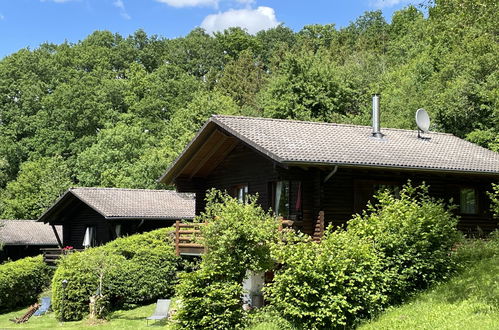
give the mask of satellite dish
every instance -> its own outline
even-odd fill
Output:
[[[428,114],[425,110],[421,108],[416,111],[416,116],[415,114],[416,122],[416,123],[419,129],[420,130],[425,133],[428,133],[430,124],[430,118]]]

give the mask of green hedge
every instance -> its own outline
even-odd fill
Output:
[[[127,308],[151,302],[159,298],[167,298],[173,296],[173,289],[176,282],[176,274],[179,263],[179,259],[175,254],[174,248],[171,240],[171,228],[165,228],[154,231],[118,239],[103,246],[89,249],[82,252],[77,252],[63,258],[58,266],[52,282],[53,298],[53,307],[57,318],[67,320],[80,320],[89,312],[89,298],[96,293],[99,287],[99,277],[102,276],[102,293],[109,301],[113,309],[118,308]],[[61,288],[63,279],[68,281],[66,289]]]
[[[30,257],[7,263],[0,265],[0,310],[3,312],[8,311],[20,306],[25,306],[33,303],[37,301],[38,296],[46,286],[50,285],[51,271],[43,261],[43,256]]]
[[[347,228],[333,231],[330,227],[320,244],[305,240],[298,243],[291,243],[299,238],[289,237],[287,245],[276,246],[274,253],[277,259],[282,263],[282,267],[275,272],[274,282],[266,288],[268,299],[276,310],[287,319],[308,329],[330,329],[351,327],[361,319],[371,317],[390,304],[402,301],[413,292],[426,287],[437,280],[445,279],[454,267],[451,256],[451,250],[460,239],[460,235],[456,229],[457,219],[446,209],[442,203],[429,197],[425,186],[414,188],[407,184],[402,190],[398,198],[387,192],[383,192],[377,196],[378,203],[362,214],[349,221]]]

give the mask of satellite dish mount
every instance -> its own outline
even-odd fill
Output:
[[[418,127],[418,138],[425,139],[429,139],[429,138],[421,136],[421,133],[427,133],[429,132],[430,122],[430,118],[428,114],[423,108],[417,110],[415,115],[416,123]]]

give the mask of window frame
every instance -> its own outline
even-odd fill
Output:
[[[281,217],[288,220],[300,221],[303,220],[303,180],[282,179],[269,182],[269,186],[270,190],[269,194],[271,197],[269,206],[272,210],[275,216]],[[288,187],[287,206],[287,214],[283,215],[279,214],[279,210],[276,209],[276,204],[277,186],[279,182],[287,182]],[[296,191],[296,200],[292,200],[292,196],[295,195],[293,191],[293,184],[297,184],[298,188],[298,191]],[[300,209],[298,210],[293,208],[293,203],[297,202],[298,198],[300,199]],[[299,196],[297,195],[299,190]]]
[[[240,183],[242,184],[237,184],[232,186],[231,188],[232,196],[237,199],[241,203],[246,204],[248,200],[247,197],[249,193],[249,184],[247,183]],[[242,199],[241,199],[239,194],[242,188],[243,192]]]
[[[471,216],[478,215],[479,213],[479,197],[478,190],[476,187],[470,186],[460,186],[458,191],[459,205],[459,214],[466,216]],[[473,191],[474,204],[473,205],[473,211],[471,212],[467,212],[463,211],[463,191],[465,190],[469,190]]]

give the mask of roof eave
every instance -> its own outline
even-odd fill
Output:
[[[203,144],[202,137],[207,136],[217,128],[217,127],[228,133],[274,161],[278,163],[283,163],[283,159],[280,157],[243,136],[233,129],[226,125],[214,115],[206,122],[196,135],[184,149],[181,154],[177,157],[170,167],[166,171],[157,181],[164,184],[171,184],[178,176],[182,166],[187,160],[188,156],[194,154]]]
[[[159,217],[153,217],[125,216],[127,217],[119,216],[114,217],[112,216],[108,216],[110,217],[105,217],[106,220],[163,220],[167,221],[178,220],[190,220],[194,219],[194,216],[190,217],[175,217],[171,216],[163,217],[157,216]]]
[[[284,161],[283,163],[289,166],[334,166],[350,168],[375,169],[385,169],[407,171],[430,172],[435,172],[453,174],[483,175],[494,176],[499,176],[499,172],[485,171],[468,170],[456,169],[432,168],[428,167],[406,166],[392,165],[372,164],[341,163],[343,162],[324,162],[316,161],[318,162],[310,161]]]

